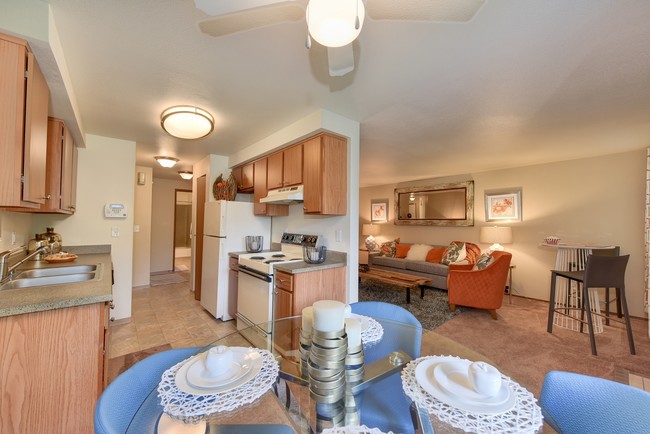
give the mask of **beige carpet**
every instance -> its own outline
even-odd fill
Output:
[[[551,370],[565,370],[620,381],[614,373],[618,370],[626,370],[645,377],[650,377],[650,341],[647,334],[647,321],[633,318],[633,329],[637,355],[630,355],[624,326],[617,323],[605,328],[604,332],[596,335],[597,356],[591,355],[588,335],[554,326],[552,335],[546,332],[548,307],[546,302],[513,297],[511,305],[505,298],[503,307],[497,311],[499,320],[493,321],[486,311],[468,310],[437,328],[435,332],[459,342],[491,359],[502,372],[511,377],[539,397],[545,373]]]

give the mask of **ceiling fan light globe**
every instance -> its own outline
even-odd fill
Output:
[[[307,7],[306,16],[309,32],[312,38],[322,45],[331,48],[341,47],[349,44],[355,40],[360,33],[365,16],[365,9],[362,0],[310,0]],[[358,29],[356,26],[358,15]]]

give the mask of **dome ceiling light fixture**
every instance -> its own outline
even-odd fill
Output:
[[[180,105],[167,108],[161,114],[161,127],[169,134],[175,137],[183,139],[198,139],[206,136],[214,130],[214,117],[208,112],[198,107],[192,106]]]
[[[187,180],[191,180],[193,177],[193,172],[191,171],[178,171],[178,173],[182,179]]]
[[[174,166],[179,160],[179,159],[173,157],[159,156],[155,156],[154,158],[162,167],[166,168],[170,168]]]
[[[306,17],[308,32],[307,49],[311,46],[309,39],[310,36],[320,44],[327,47],[334,48],[346,46],[354,41],[360,33],[365,16],[365,8],[362,0],[310,0],[306,10]]]

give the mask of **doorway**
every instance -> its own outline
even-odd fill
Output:
[[[173,246],[174,244],[173,267],[174,272],[183,271],[190,271],[191,259],[191,232],[192,210],[192,190],[175,189],[174,227]]]

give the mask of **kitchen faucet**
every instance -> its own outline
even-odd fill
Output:
[[[0,253],[0,282],[4,282],[8,278],[10,279],[16,269],[21,265],[35,256],[41,253],[49,253],[50,250],[48,246],[42,246],[37,249],[20,260],[13,265],[9,266],[8,262],[10,257],[20,252],[26,251],[26,246],[22,246],[17,248],[13,249]]]

